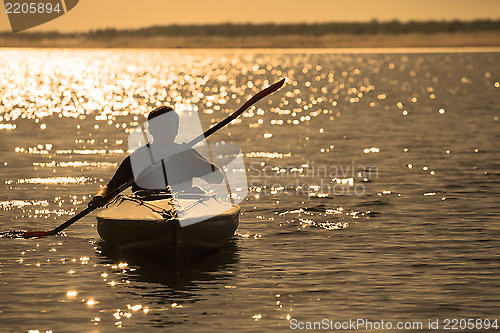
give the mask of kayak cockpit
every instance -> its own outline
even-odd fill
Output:
[[[221,246],[232,238],[238,226],[240,209],[238,205],[220,201],[216,197],[203,193],[188,193],[176,196],[155,194],[148,196],[140,193],[128,196],[124,195],[119,196],[109,203],[104,210],[97,214],[99,234],[103,240],[112,245],[127,249],[146,247],[177,247],[200,248],[216,248]]]

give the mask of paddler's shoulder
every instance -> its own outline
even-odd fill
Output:
[[[148,148],[150,148],[149,145],[145,145],[140,147],[129,153],[123,160],[120,165],[130,166],[131,164],[131,159],[133,158],[137,159],[140,158],[144,158],[145,156],[149,156]]]

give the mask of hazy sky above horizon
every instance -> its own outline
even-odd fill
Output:
[[[415,0],[411,1],[397,0],[359,0],[355,1],[343,0],[254,0],[250,1],[218,0],[210,2],[203,0],[172,1],[158,0],[80,0],[79,4],[65,15],[28,31],[41,31],[56,30],[67,32],[106,28],[131,29],[156,25],[218,23],[224,22],[245,23],[266,23],[270,22],[283,23],[348,21],[368,21],[372,19],[383,21],[397,19],[401,21],[416,20],[469,20],[481,18],[500,19],[500,0]],[[11,30],[4,7],[0,16],[0,31]]]

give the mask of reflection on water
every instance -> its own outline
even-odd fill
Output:
[[[233,270],[238,261],[240,249],[234,239],[222,248],[208,251],[185,252],[173,254],[167,249],[153,249],[125,252],[117,248],[112,247],[101,241],[96,244],[96,251],[99,265],[111,267],[111,272],[100,275],[107,280],[116,280],[125,281],[127,290],[125,294],[130,294],[136,299],[141,299],[143,304],[127,305],[128,312],[120,309],[114,315],[117,320],[123,321],[130,318],[137,310],[150,314],[150,325],[157,326],[172,325],[172,318],[164,309],[189,307],[189,304],[204,300],[204,296],[199,291],[201,285],[205,289],[212,289],[211,286],[230,285],[234,275]],[[217,296],[216,292],[213,296]]]
[[[239,249],[234,239],[222,248],[208,251],[207,250],[188,253],[178,253],[174,256],[166,249],[157,249],[141,250],[133,252],[129,251],[123,251],[118,248],[110,246],[101,240],[97,243],[96,253],[101,260],[99,264],[115,266],[119,266],[126,263],[129,271],[125,272],[124,277],[133,281],[159,284],[176,289],[183,289],[187,290],[192,289],[199,281],[222,280],[229,280],[231,277],[230,271],[232,266],[237,262]]]

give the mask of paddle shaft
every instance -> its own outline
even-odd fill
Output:
[[[222,121],[217,124],[204,132],[204,133],[193,139],[187,144],[189,148],[206,138],[228,124],[235,119],[242,113],[252,105],[263,98],[281,88],[285,81],[285,79],[283,79],[278,82],[261,91],[255,95],[250,99],[241,107],[236,111]]]
[[[231,122],[252,105],[263,98],[281,88],[285,81],[285,79],[283,79],[278,82],[261,91],[255,95],[236,111],[226,118],[197,137],[191,140],[187,145],[189,149],[199,142],[206,138]],[[71,218],[67,221],[51,231],[39,231],[27,232],[23,234],[24,238],[48,236],[56,234],[65,229],[99,207],[97,206],[90,206]],[[103,202],[107,202],[133,184],[135,180],[132,178],[111,192],[103,198]]]

